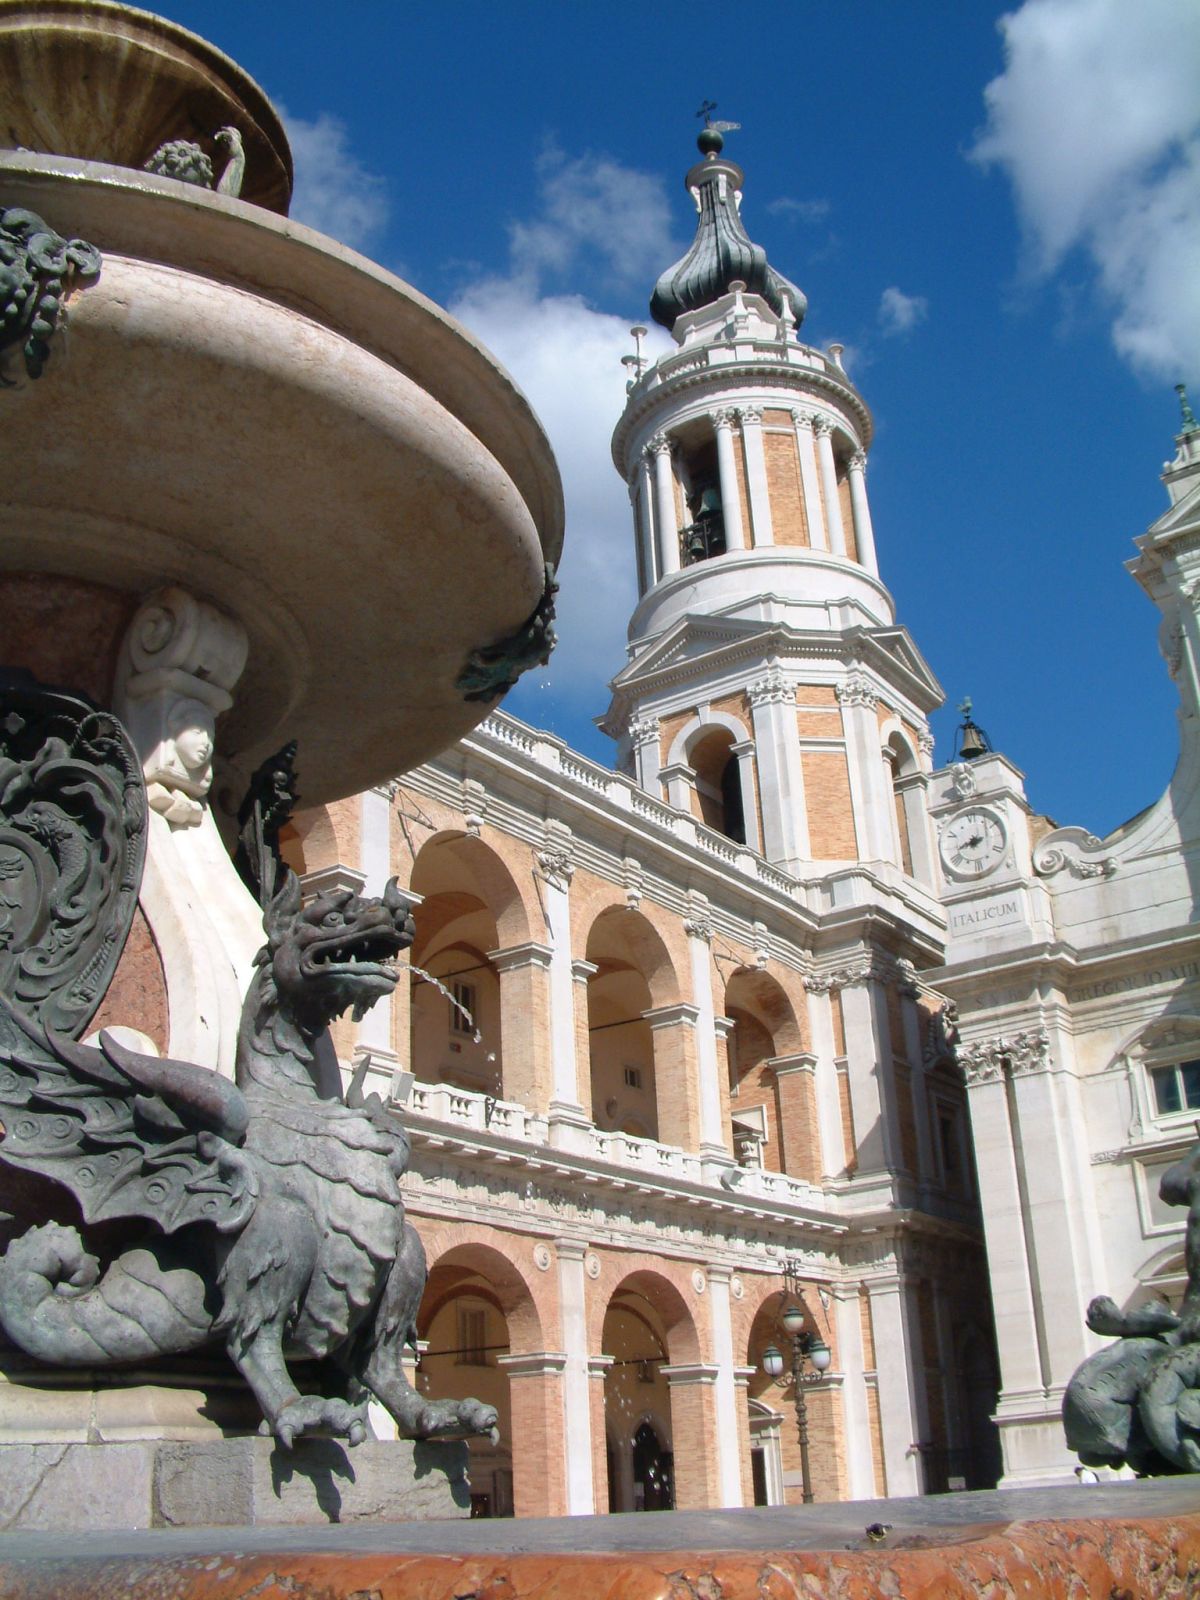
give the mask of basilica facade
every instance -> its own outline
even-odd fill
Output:
[[[296,817],[285,850],[308,887],[376,891],[394,873],[416,907],[410,989],[337,1033],[342,1068],[394,1099],[414,1144],[406,1198],[430,1259],[419,1375],[432,1394],[477,1393],[501,1412],[500,1444],[473,1443],[473,1486],[480,1513],[549,1514],[898,1495],[994,1484],[1001,1471],[995,1423],[1000,1377],[966,1093],[942,993],[922,975],[945,966],[946,922],[931,795],[937,793],[927,716],[942,695],[880,577],[865,477],[873,419],[839,358],[802,342],[805,299],[750,240],[740,219],[743,175],[708,129],[687,182],[699,215],[693,247],[655,286],[651,309],[678,347],[653,365],[638,360],[611,448],[629,492],[639,598],[603,725],[617,743],[613,771],[498,710],[461,743],[388,785]],[[801,1345],[830,1352],[825,1368],[799,1360],[781,1313],[802,1312]]]

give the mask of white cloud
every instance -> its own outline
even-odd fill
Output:
[[[386,180],[366,169],[350,151],[346,127],[339,119],[322,112],[312,121],[290,116],[281,105],[280,112],[292,150],[295,170],[295,183],[290,213],[291,217],[356,249],[364,249],[386,227],[389,211]]]
[[[804,223],[816,223],[827,218],[831,210],[830,202],[826,199],[810,199],[804,200],[785,196],[770,200],[764,208],[769,214],[791,216]]]
[[[903,336],[926,319],[928,312],[928,302],[925,297],[906,294],[897,287],[889,286],[883,291],[878,310],[878,320],[885,336]]]
[[[1089,255],[1101,288],[1113,307],[1114,345],[1132,365],[1158,378],[1200,372],[1200,6],[1189,0],[1071,0],[1026,0],[1019,10],[1001,19],[1007,67],[984,91],[989,119],[972,152],[977,162],[1003,167],[1012,181],[1032,271],[1048,275],[1078,246]]]
[[[598,312],[576,295],[545,296],[524,277],[480,281],[449,307],[507,367],[530,400],[550,439],[563,477],[567,528],[558,605],[559,644],[547,669],[556,704],[571,702],[575,713],[597,713],[604,709],[602,686],[624,663],[625,626],[636,602],[634,546],[629,496],[604,447],[624,405],[626,373],[619,359],[633,350],[628,318]],[[653,329],[649,343],[654,359],[670,344],[665,334]],[[544,724],[548,715],[536,704],[517,713]]]
[[[515,223],[509,230],[513,272],[539,279],[546,273],[564,273],[585,258],[601,265],[610,280],[620,285],[649,283],[675,259],[679,251],[672,238],[669,209],[661,179],[624,167],[611,159],[588,155],[571,160],[551,145],[538,160],[541,210],[532,221]]]

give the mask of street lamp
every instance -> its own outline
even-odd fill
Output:
[[[794,1400],[801,1457],[803,1503],[811,1503],[813,1499],[809,1454],[806,1386],[819,1381],[830,1365],[832,1352],[820,1335],[807,1329],[808,1314],[802,1298],[790,1300],[781,1314],[780,1321],[791,1342]],[[785,1368],[785,1356],[773,1343],[763,1351],[761,1361],[764,1372],[772,1379],[780,1378]],[[789,1271],[785,1274],[789,1290],[793,1287],[793,1274]],[[806,1372],[805,1368],[810,1362],[814,1371]]]

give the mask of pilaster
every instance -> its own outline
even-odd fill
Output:
[[[727,552],[744,550],[746,546],[745,530],[743,524],[735,454],[733,442],[733,411],[726,409],[720,409],[710,413],[716,438],[719,480]]]
[[[819,470],[817,461],[813,428],[814,418],[812,413],[801,409],[793,409],[792,416],[795,425],[801,487],[811,548],[829,551],[830,545],[819,490]]]
[[[763,674],[746,687],[751,706],[762,816],[762,844],[766,858],[791,871],[811,856],[794,689],[776,662],[769,662]]]
[[[829,543],[831,553],[844,557],[848,555],[839,499],[832,439],[832,425],[827,417],[817,416],[813,425]]]
[[[566,1452],[566,1510],[568,1515],[591,1515],[594,1510],[591,1385],[587,1329],[585,1245],[577,1240],[558,1239],[556,1243],[562,1335],[565,1352],[563,1372],[563,1423],[569,1447]]]
[[[743,406],[738,408],[746,467],[747,491],[754,549],[774,545],[773,529],[762,427],[762,408],[758,406]]]

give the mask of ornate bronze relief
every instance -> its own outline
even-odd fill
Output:
[[[0,673],[0,989],[45,1025],[74,1038],[82,1034],[108,987],[132,923],[145,852],[146,805],[140,764],[117,718],[64,691],[45,688],[24,674]]]

